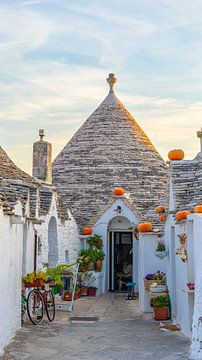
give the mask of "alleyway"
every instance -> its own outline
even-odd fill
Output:
[[[74,311],[72,315],[67,316],[66,312],[58,311],[56,315],[56,320],[52,325],[45,321],[42,325],[34,326],[27,322],[18,333],[6,350],[6,354],[0,359],[5,360],[56,360],[73,360],[146,360],[144,359],[184,360],[188,359],[188,354],[189,342],[178,332],[161,332],[158,328],[158,323],[150,319],[143,319],[138,309],[138,300],[125,301],[126,294],[107,294],[98,299],[92,298],[84,298],[80,299],[75,302]],[[99,320],[92,322],[69,322],[71,316],[78,317],[97,317]]]

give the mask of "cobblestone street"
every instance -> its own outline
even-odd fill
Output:
[[[74,311],[72,315],[68,315],[63,311],[57,311],[55,322],[51,324],[45,321],[40,325],[34,326],[27,321],[7,348],[2,360],[22,360],[26,359],[31,360],[68,360],[72,359],[79,360],[129,360],[160,359],[169,360],[188,359],[189,341],[179,332],[163,332],[159,331],[159,323],[154,321],[150,317],[143,319],[138,309],[138,300],[125,301],[126,294],[110,294],[110,293],[98,298],[81,298],[75,302]],[[100,320],[93,322],[70,322],[71,316],[78,317],[98,317]]]

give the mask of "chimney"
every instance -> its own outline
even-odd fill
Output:
[[[43,140],[43,138],[45,134],[43,129],[40,129],[39,132],[40,140],[34,143],[33,146],[33,169],[32,173],[33,177],[34,177],[45,182],[52,183],[52,145],[49,143]]]

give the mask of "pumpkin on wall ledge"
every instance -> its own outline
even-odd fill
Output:
[[[165,212],[165,208],[161,205],[158,206],[154,209],[157,214],[159,214]]]
[[[113,190],[113,194],[117,196],[123,196],[125,194],[125,190],[121,187],[115,187]]]
[[[166,221],[166,216],[164,215],[160,215],[159,217],[159,221],[164,222]]]
[[[191,212],[187,210],[183,210],[185,211],[181,211],[177,212],[175,216],[177,221],[180,221],[188,218],[186,217],[191,214]]]
[[[194,213],[202,213],[202,205],[196,205],[194,208]]]
[[[170,161],[183,160],[184,158],[184,151],[180,149],[174,149],[170,151],[169,150],[168,157]]]
[[[94,230],[90,227],[84,227],[83,231],[83,235],[92,235],[93,231]]]
[[[147,232],[151,232],[152,230],[152,223],[148,222],[144,222],[146,223],[142,223],[138,224],[138,231],[143,233]]]

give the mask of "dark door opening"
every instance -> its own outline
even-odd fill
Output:
[[[110,273],[109,280],[109,290],[113,291],[116,290],[122,291],[126,290],[126,283],[132,280],[133,267],[132,240],[132,232],[110,232],[110,240],[109,269]]]

